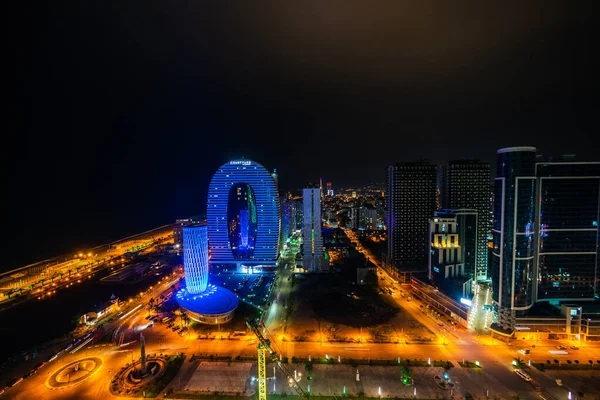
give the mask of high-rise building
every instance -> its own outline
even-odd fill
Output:
[[[598,299],[600,279],[599,258],[600,189],[600,162],[576,162],[571,155],[562,158],[536,164],[537,189],[536,204],[536,219],[533,231],[538,233],[538,241],[535,247],[536,269],[534,282],[534,300],[555,303],[561,300],[576,301]]]
[[[207,219],[209,244],[211,255],[210,263],[212,267],[237,270],[243,272],[253,271],[257,269],[275,267],[279,247],[280,233],[280,204],[276,182],[266,168],[253,161],[242,159],[228,162],[220,167],[210,182],[207,205]]]
[[[323,188],[323,182],[322,178],[319,178],[319,186],[321,199],[323,196],[324,191]]]
[[[447,186],[447,175],[448,167],[449,166],[445,165],[438,166],[437,187],[437,210],[446,209],[448,208],[447,198],[446,194]]]
[[[476,274],[475,280],[485,280],[487,275],[488,261],[488,254],[489,210],[489,190],[491,179],[491,171],[490,164],[475,160],[459,160],[450,162],[442,168],[442,174],[446,175],[438,181],[445,186],[441,192],[441,202],[442,208],[455,210],[460,209],[474,209],[478,212],[477,227]]]
[[[289,197],[282,200],[283,217],[282,222],[284,239],[288,238],[298,229],[302,229],[299,225],[302,221],[298,221],[298,217],[302,215],[302,202],[294,198]]]
[[[295,230],[301,230],[303,227],[303,205],[302,198],[299,196],[292,199],[294,203],[295,221]]]
[[[331,196],[330,197],[334,196],[334,192],[332,186],[332,182],[327,182],[326,186],[327,188],[327,196]]]
[[[356,228],[362,230],[372,230],[379,229],[378,225],[378,221],[377,210],[372,206],[356,206],[350,208],[350,224],[351,228]]]
[[[435,212],[434,216],[429,222],[429,234],[431,250],[429,254],[429,278],[440,290],[458,301],[461,297],[469,298],[472,292],[475,268],[477,229],[477,210],[465,209],[458,210],[444,210]]]
[[[534,303],[533,282],[536,278],[534,272],[534,235],[536,181],[535,170],[536,148],[523,146],[499,149],[497,153],[497,169],[495,181],[495,195],[494,224],[492,228],[493,244],[490,271],[492,282],[492,297],[498,308],[498,323],[504,329],[510,329],[514,325],[516,312],[529,309]]]
[[[186,218],[180,219],[176,219],[174,229],[173,227],[174,245],[177,250],[181,249],[183,246],[183,227],[186,226],[194,225],[200,222],[201,218],[197,216]]]
[[[183,251],[184,274],[186,286],[178,291],[176,297],[178,303],[187,310],[191,319],[204,324],[222,324],[231,320],[238,305],[238,297],[229,290],[208,283],[209,279],[208,234],[207,226],[203,224],[183,226]]]
[[[428,221],[433,215],[436,208],[436,192],[437,170],[436,166],[425,162],[410,162],[406,163],[399,163],[388,168],[387,178],[388,182],[387,197],[387,230],[388,238],[387,242],[388,250],[386,257],[386,264],[399,273],[403,274],[402,278],[407,279],[411,273],[425,274],[428,264],[429,243],[428,236]]]
[[[208,282],[208,242],[207,229],[206,225],[197,225],[193,226],[186,226],[183,228],[184,236],[184,250],[183,254],[184,262],[184,273],[186,281],[186,285],[188,293],[193,294],[199,294],[206,290]]]
[[[599,280],[598,250],[600,210],[600,162],[576,162],[571,155],[558,160],[536,161],[536,149],[532,147],[513,147],[498,150],[498,170],[495,185],[495,195],[492,259],[490,265],[493,288],[493,298],[499,312],[498,324],[503,329],[509,331],[515,327],[515,317],[523,315],[537,302],[548,302],[557,306],[561,302],[593,300],[598,298]]]
[[[303,242],[302,247],[303,267],[310,272],[321,272],[323,267],[323,246],[321,220],[321,191],[317,188],[305,188],[303,191],[303,206],[304,210],[303,214],[304,218],[303,223]]]

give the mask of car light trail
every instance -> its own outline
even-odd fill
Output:
[[[76,347],[76,348],[71,351],[71,354],[75,354],[76,352],[84,347],[93,340],[93,338],[89,338],[89,339],[85,341],[80,345]]]
[[[120,318],[119,320],[122,320],[129,316],[129,315],[138,309],[143,305],[141,304],[135,307],[135,308],[131,310]]]

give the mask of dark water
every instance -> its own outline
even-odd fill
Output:
[[[109,300],[110,296],[114,294],[122,300],[127,300],[140,292],[157,283],[164,275],[172,271],[172,266],[163,270],[163,274],[159,276],[153,275],[138,283],[118,285],[107,285],[96,282],[101,278],[109,274],[108,270],[97,272],[92,278],[74,286],[57,290],[56,294],[43,300],[32,299],[0,313],[0,362],[10,356],[33,348],[53,339],[62,337],[75,327],[76,319],[85,313],[92,311],[94,306]]]

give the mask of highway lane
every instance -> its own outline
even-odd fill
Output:
[[[13,304],[17,304],[27,299],[45,296],[52,295],[55,290],[68,287],[79,280],[82,280],[101,270],[117,265],[121,262],[121,258],[131,249],[130,244],[147,242],[154,239],[154,235],[160,240],[160,244],[170,243],[173,237],[172,230],[170,235],[164,232],[150,234],[147,238],[126,242],[125,245],[120,245],[116,248],[102,249],[97,248],[92,252],[86,254],[80,253],[77,256],[78,258],[62,262],[58,264],[51,266],[45,271],[36,275],[34,280],[30,275],[21,287],[19,296],[11,295],[10,297],[5,295],[0,296],[0,305],[9,307]],[[140,251],[140,253],[145,253],[153,251],[157,243],[155,243]]]
[[[292,276],[295,265],[295,256],[299,249],[299,243],[294,244],[290,244],[288,249],[284,251],[281,257],[280,266],[277,272],[278,282],[277,287],[273,294],[273,300],[271,305],[267,311],[266,317],[263,322],[266,328],[266,332],[270,335],[272,339],[279,341],[284,332],[285,326],[286,306],[288,303],[289,296],[292,290]]]

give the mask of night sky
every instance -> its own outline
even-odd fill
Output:
[[[592,145],[597,129],[598,68],[592,2],[472,2],[473,6],[445,1],[332,1],[214,2],[155,1],[87,1],[35,3],[15,2],[4,12],[6,76],[3,157],[5,226],[0,269],[101,243],[204,211],[207,183],[219,164],[243,155],[279,172],[282,190],[294,188],[322,177],[337,187],[384,181],[387,164],[424,158],[437,163],[466,156],[493,162],[498,147],[533,144],[547,154],[576,153],[580,159],[599,159],[598,148]]]

